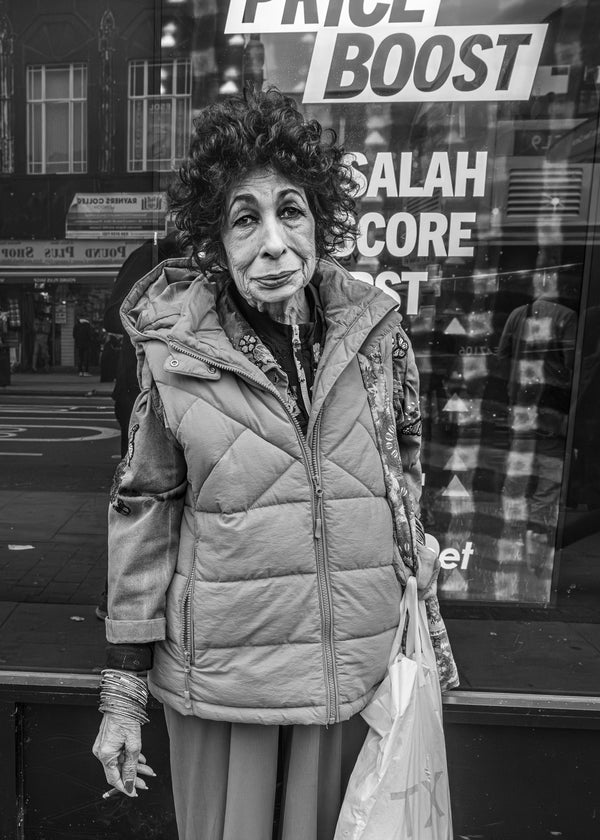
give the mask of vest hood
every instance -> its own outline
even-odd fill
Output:
[[[227,274],[209,278],[195,271],[188,258],[165,260],[135,284],[121,306],[121,317],[127,331],[135,345],[151,340],[159,339],[168,344],[175,342],[203,354],[239,364],[239,354],[233,349],[218,319],[216,300],[231,280]],[[327,260],[319,260],[312,282],[318,290],[327,327],[328,338],[323,367],[328,370],[336,367],[336,352],[346,359],[348,351],[356,352],[372,330],[396,305],[392,298],[380,290],[355,279],[340,264]],[[320,393],[318,387],[313,399],[318,402]],[[346,346],[341,351],[340,343]]]

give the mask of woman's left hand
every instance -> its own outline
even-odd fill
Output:
[[[146,764],[146,758],[141,752],[138,758],[138,762],[136,768],[136,776],[134,784],[134,791],[133,796],[137,796],[137,790],[148,790],[148,786],[143,778],[139,777],[143,775],[152,777],[156,777],[156,774],[150,766]],[[123,792],[114,786],[101,795],[103,799],[111,798]],[[119,764],[121,765],[124,759],[123,757],[119,757]]]
[[[120,714],[105,712],[92,751],[98,760],[102,763],[107,782],[114,787],[102,797],[113,796],[112,790],[135,798],[138,789],[147,789],[146,783],[137,774],[155,776],[154,770],[146,764],[146,760],[141,751],[141,727],[139,723]]]

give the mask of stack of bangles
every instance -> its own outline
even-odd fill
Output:
[[[101,672],[100,691],[100,700],[99,711],[103,713],[107,712],[121,715],[134,720],[143,725],[149,721],[146,711],[148,696],[148,690],[145,682],[140,678],[131,674],[111,669],[106,669]]]

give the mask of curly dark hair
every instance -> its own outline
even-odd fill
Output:
[[[305,120],[294,100],[272,87],[263,92],[248,86],[242,95],[207,106],[194,121],[194,128],[188,156],[179,170],[179,180],[169,188],[170,207],[180,232],[179,241],[182,247],[193,246],[194,262],[206,273],[222,271],[226,263],[221,237],[227,195],[232,186],[253,169],[266,167],[272,169],[304,189],[315,223],[316,248],[318,256],[325,256],[356,235],[353,193],[356,187],[351,167],[343,162],[344,151],[332,129],[324,131],[317,120]]]

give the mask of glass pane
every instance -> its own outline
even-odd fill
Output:
[[[46,109],[46,164],[48,172],[69,172],[69,107],[67,102],[59,104],[47,104]]]
[[[161,91],[162,82],[161,75],[161,68],[160,64],[148,62],[147,69],[147,86],[146,90],[147,94],[154,95],[159,94]]]
[[[190,63],[187,61],[178,61],[176,65],[176,86],[175,93],[182,95],[183,94],[190,94]]]
[[[136,101],[130,104],[130,124],[129,128],[130,146],[130,170],[134,168],[133,164],[137,163],[136,169],[143,169],[144,159],[143,143],[144,133],[144,103],[141,101]]]
[[[170,95],[173,91],[174,81],[173,68],[172,64],[160,66],[160,91],[161,95]]]
[[[28,159],[30,167],[34,165],[41,166],[42,158],[42,148],[41,113],[42,105],[29,105],[28,153]]]
[[[593,505],[594,458],[581,465],[581,447],[588,452],[573,423],[578,373],[576,348],[594,339],[582,337],[579,310],[591,288],[597,224],[591,208],[597,185],[598,64],[594,37],[599,19],[595,4],[585,2],[578,17],[525,0],[504,11],[499,25],[487,4],[458,3],[419,9],[420,22],[398,35],[390,20],[392,4],[381,4],[367,16],[378,24],[325,29],[320,21],[301,27],[306,12],[298,8],[296,21],[261,35],[258,23],[267,10],[257,8],[252,42],[246,42],[243,66],[301,100],[307,114],[334,128],[352,157],[360,188],[358,200],[359,239],[354,253],[345,257],[356,276],[396,296],[416,353],[422,390],[424,484],[421,503],[424,524],[442,543],[440,590],[445,601],[552,606],[560,598],[561,556],[574,516],[573,505]],[[527,30],[510,66],[491,58],[500,43],[516,37],[515,25]],[[229,66],[231,56],[218,55],[221,92],[242,68]]]
[[[87,84],[87,67],[80,65],[76,65],[73,69],[73,97],[77,99],[82,99],[86,98],[87,92],[86,88]]]
[[[130,96],[143,96],[145,92],[145,66],[144,62],[133,62],[131,66],[130,83]]]
[[[148,126],[148,162],[171,161],[171,142],[173,101],[169,99],[156,97],[148,100],[149,121]]]
[[[173,3],[170,11],[182,15],[175,44],[157,49],[162,30],[157,15],[144,28],[134,3],[115,4],[116,37],[101,36],[113,51],[102,58],[94,34],[89,45],[99,97],[89,124],[110,178],[69,179],[72,191],[108,192],[112,183],[132,193],[166,185],[170,177],[120,179],[124,157],[129,174],[169,170],[188,146],[193,58],[194,111],[239,88],[243,79],[275,85],[295,97],[306,115],[335,130],[351,157],[360,187],[356,202],[360,234],[356,247],[339,257],[360,281],[384,289],[399,306],[414,348],[421,381],[424,483],[420,508],[425,527],[442,543],[440,593],[445,617],[459,621],[475,617],[496,622],[463,630],[463,639],[502,634],[515,618],[514,656],[504,688],[515,689],[514,671],[524,659],[523,638],[539,638],[537,663],[567,646],[540,629],[559,623],[561,641],[569,622],[576,622],[582,636],[572,646],[572,667],[539,670],[545,688],[565,693],[583,689],[586,666],[597,663],[600,573],[600,223],[599,218],[600,2],[450,0],[445,3],[350,1],[327,3]],[[87,170],[86,68],[79,64],[27,69],[27,173],[83,173]],[[64,236],[64,213],[53,213],[47,178],[15,179],[15,220],[2,216],[9,237],[44,241]],[[68,44],[73,27],[65,26],[57,49],[48,43],[32,56],[81,56],[81,44]],[[17,26],[9,64],[22,82],[28,29]],[[128,137],[118,124],[119,105],[100,81],[110,68],[113,93],[128,88]],[[100,17],[90,4],[70,4],[96,34]],[[26,366],[33,342],[24,318],[20,353]],[[579,655],[581,639],[592,639],[597,651]],[[526,691],[540,687],[522,666]],[[224,6],[229,6],[231,30],[224,34]],[[584,690],[598,693],[597,671]],[[130,56],[155,56],[157,61],[136,60],[127,65]],[[236,9],[248,19],[235,29]],[[64,277],[75,277],[75,267],[66,265]],[[470,671],[470,688],[480,678]]]
[[[87,156],[86,127],[86,107],[85,103],[74,103],[73,108],[73,160],[75,164],[84,164]]]
[[[37,100],[41,99],[42,91],[41,81],[42,77],[42,72],[41,68],[28,68],[28,100]]]
[[[70,73],[69,68],[52,68],[46,67],[45,77],[46,85],[46,99],[68,99],[70,95]]]
[[[179,160],[186,154],[189,143],[190,126],[189,125],[189,104],[187,100],[179,100],[175,101],[176,113],[176,122],[175,137],[176,141],[175,156]]]

